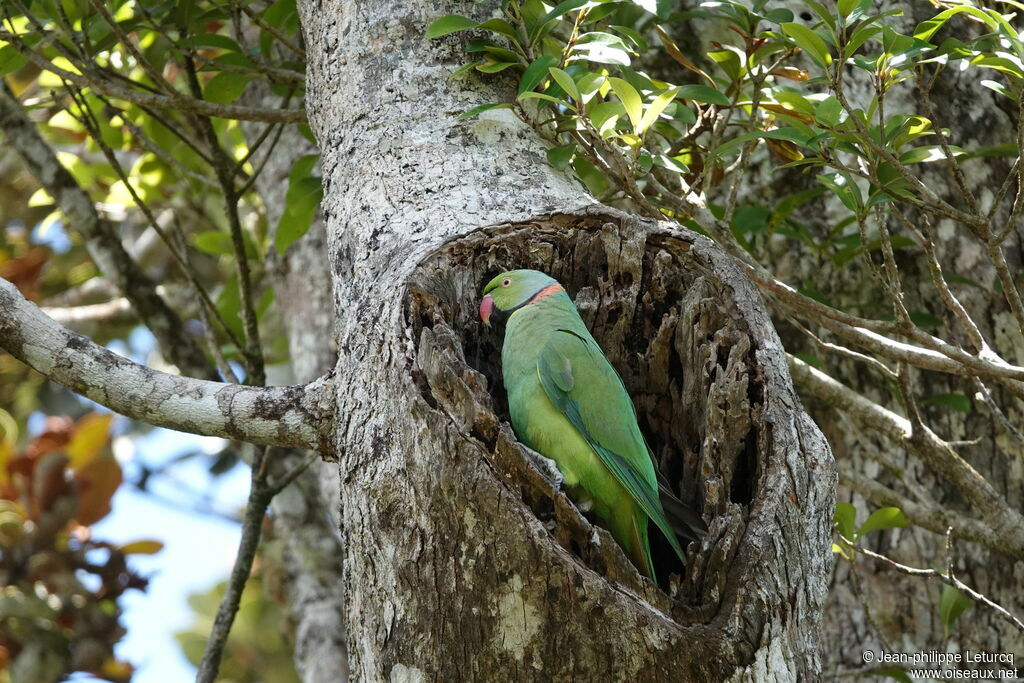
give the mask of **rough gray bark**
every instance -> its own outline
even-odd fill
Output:
[[[794,396],[780,345],[758,295],[736,266],[705,239],[599,207],[577,210],[590,201],[570,180],[549,168],[531,130],[501,110],[467,122],[455,119],[460,111],[508,95],[485,83],[445,83],[461,54],[450,41],[430,43],[422,38],[427,22],[446,13],[480,13],[469,3],[332,2],[300,2],[307,45],[310,118],[323,152],[324,202],[338,329],[336,448],[341,478],[345,605],[351,671],[360,680],[457,680],[498,675],[512,679],[753,680],[813,678],[819,670],[817,630],[828,570],[834,474],[827,445]],[[494,337],[481,336],[474,307],[485,279],[506,267],[542,267],[565,284],[636,399],[641,424],[673,485],[702,505],[712,531],[701,545],[689,548],[689,571],[670,596],[638,576],[607,534],[591,526],[526,458],[505,421]]]
[[[287,608],[294,633],[296,669],[304,682],[311,683],[347,678],[346,631],[344,621],[344,595],[341,575],[343,547],[337,528],[338,492],[337,467],[318,460],[290,486],[275,497],[271,505],[274,533],[282,548],[280,557]],[[323,221],[318,217],[305,236],[294,243],[282,258],[274,249],[266,258],[267,273],[288,336],[291,371],[297,381],[308,381],[330,370],[336,359],[333,337],[334,315]],[[286,127],[276,145],[257,155],[258,163],[265,165],[255,185],[267,208],[268,224],[276,226],[285,207],[289,172],[296,159],[317,152],[316,147],[303,138],[295,127]],[[246,102],[257,107],[270,107],[277,100],[262,86],[247,93]],[[294,451],[280,454],[279,472],[287,472],[304,460],[304,453]],[[260,129],[250,124],[245,128],[250,138],[258,136]]]

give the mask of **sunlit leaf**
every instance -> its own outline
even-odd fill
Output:
[[[552,56],[543,56],[532,62],[525,70],[519,81],[518,92],[521,96],[524,92],[531,91],[539,85],[543,79],[549,75],[549,69],[557,64],[558,60]]]
[[[639,126],[643,113],[643,107],[641,98],[638,92],[626,81],[622,79],[611,77],[608,81],[612,89],[621,102],[635,130]]]
[[[77,469],[84,467],[102,452],[108,441],[109,429],[113,417],[113,413],[97,413],[93,412],[84,416],[76,422],[71,440],[66,447],[70,467]]]
[[[448,15],[432,22],[425,33],[425,38],[430,39],[437,38],[455,32],[475,28],[479,25],[477,22],[459,15]]]
[[[675,98],[680,88],[676,87],[668,90],[660,94],[646,109],[636,131],[638,135],[643,135],[649,127],[653,125],[666,108]]]
[[[120,547],[119,551],[125,555],[138,554],[152,555],[161,551],[165,545],[162,542],[154,540],[141,540],[128,543]]]
[[[862,536],[872,531],[902,527],[908,526],[909,522],[902,511],[898,508],[894,507],[884,507],[874,511],[856,532],[858,537]]]
[[[555,67],[550,67],[549,72],[552,77],[565,92],[576,101],[583,101],[580,92],[574,80],[569,74],[562,70]]]
[[[788,36],[820,66],[824,67],[830,65],[832,60],[828,46],[822,38],[816,33],[802,24],[792,22],[782,24],[780,28]]]

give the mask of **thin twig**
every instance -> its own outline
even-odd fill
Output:
[[[136,104],[159,108],[192,112],[206,116],[238,120],[286,123],[301,123],[307,121],[305,109],[287,110],[256,108],[237,105],[221,104],[183,95],[172,96],[141,92],[115,84],[101,77],[93,70],[86,69],[81,75],[56,66],[51,61],[27,46],[22,40],[22,35],[0,32],[0,39],[7,41],[36,66],[82,88],[88,87],[104,94]]]
[[[214,683],[217,677],[224,648],[235,618],[246,583],[251,573],[253,561],[259,544],[264,516],[272,496],[267,486],[265,465],[268,448],[257,448],[251,467],[251,487],[243,520],[238,551],[202,658],[199,665],[196,679],[197,683]]]
[[[937,579],[948,585],[952,586],[975,602],[989,608],[1024,634],[1024,622],[1014,616],[1010,612],[981,593],[959,580],[952,572],[951,566],[947,566],[947,572],[940,572],[933,569],[924,569],[911,567],[897,562],[886,556],[862,547],[838,533],[842,540],[857,553],[876,560],[903,574],[914,576]],[[947,532],[947,538],[951,538],[951,533]]]

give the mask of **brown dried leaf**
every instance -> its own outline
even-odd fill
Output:
[[[717,87],[714,79],[701,69],[683,54],[668,34],[659,26],[655,26],[658,34],[666,50],[672,58],[685,68],[693,72],[698,74],[708,81],[712,86]]]
[[[123,477],[121,469],[115,458],[109,454],[102,454],[92,460],[77,472],[75,479],[76,490],[79,495],[79,504],[76,520],[81,524],[90,526],[105,516],[111,511],[111,499],[122,481]]]
[[[770,71],[770,74],[791,80],[801,82],[809,80],[809,72],[795,67],[790,67],[786,66],[777,68]]]

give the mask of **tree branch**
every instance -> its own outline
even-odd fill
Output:
[[[979,603],[992,610],[1024,634],[1024,623],[1003,607],[961,581],[949,570],[944,573],[930,568],[924,569],[906,566],[886,556],[862,547],[850,540],[840,535],[843,541],[851,548],[858,553],[881,562],[897,571],[907,575],[929,578],[936,578],[946,584],[955,588],[975,602]]]
[[[305,109],[274,110],[216,103],[181,95],[174,96],[143,92],[116,84],[91,71],[81,74],[75,73],[59,67],[21,42],[21,36],[0,31],[0,37],[7,41],[36,66],[82,88],[91,88],[105,95],[143,106],[191,112],[207,116],[238,120],[285,123],[302,123],[307,121]]]
[[[236,439],[259,444],[287,446],[326,452],[332,451],[330,435],[333,421],[332,381],[324,377],[306,385],[282,387],[253,387],[181,377],[156,371],[122,357],[59,325],[26,299],[10,282],[0,279],[0,347],[50,379],[114,411],[152,425],[198,434]]]
[[[217,379],[216,372],[192,337],[187,334],[180,318],[159,295],[153,282],[146,276],[127,252],[110,224],[101,219],[92,201],[58,160],[56,155],[26,116],[18,101],[5,84],[0,84],[0,127],[5,133],[7,142],[17,151],[38,181],[54,199],[67,219],[85,238],[89,253],[100,269],[117,287],[132,304],[141,319],[157,338],[166,357],[186,375]]]
[[[1017,557],[1024,557],[1024,516],[1010,505],[998,491],[948,444],[923,425],[914,425],[908,420],[869,400],[828,376],[796,358],[790,357],[790,370],[796,383],[827,403],[839,409],[859,423],[877,430],[918,458],[932,470],[954,485],[998,536],[997,549]]]

